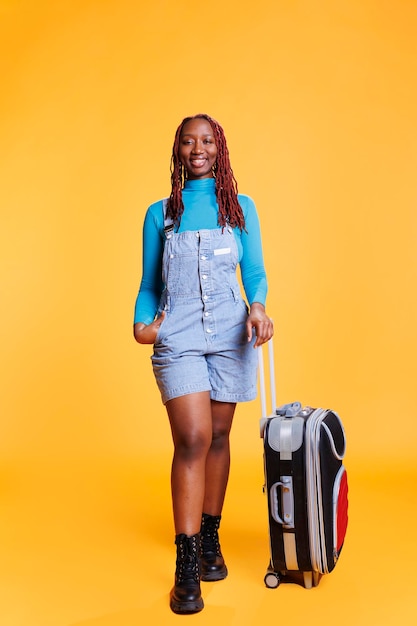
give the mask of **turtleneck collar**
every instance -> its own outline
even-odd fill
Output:
[[[215,178],[214,177],[210,178],[186,180],[184,186],[184,190],[192,190],[207,191],[215,188]]]

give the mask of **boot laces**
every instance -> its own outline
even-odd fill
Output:
[[[220,519],[216,516],[206,516],[203,521],[201,535],[201,549],[203,554],[212,553],[216,554],[217,556],[221,556],[220,546],[218,532],[219,527],[220,523]]]
[[[184,582],[188,581],[199,582],[200,578],[198,555],[198,548],[196,538],[194,537],[185,537],[178,542],[177,576],[179,582]]]

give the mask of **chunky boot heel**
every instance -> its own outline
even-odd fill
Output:
[[[179,614],[189,614],[198,612],[202,610],[204,606],[200,586],[200,569],[199,562],[200,540],[200,535],[198,534],[189,537],[183,533],[176,536],[175,542],[177,547],[177,554],[175,578],[175,583],[170,593],[170,607],[173,612]]]
[[[201,580],[206,581],[217,581],[226,578],[228,571],[223,558],[221,551],[218,534],[218,530],[220,525],[221,516],[213,516],[203,513],[201,529],[201,550],[200,554],[201,576]]]

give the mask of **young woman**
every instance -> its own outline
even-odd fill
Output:
[[[227,145],[222,127],[208,115],[201,114],[184,119],[176,131],[171,164],[172,191],[169,199],[151,204],[146,214],[143,230],[143,274],[135,309],[134,337],[141,344],[155,344],[152,359],[154,373],[170,422],[174,447],[171,478],[172,497],[177,551],[175,582],[170,595],[170,607],[176,613],[196,613],[204,607],[199,581],[216,581],[226,577],[227,569],[219,544],[218,532],[229,473],[230,458],[229,435],[237,402],[254,400],[257,393],[257,357],[255,348],[270,339],[273,333],[273,325],[265,310],[267,286],[263,260],[259,222],[254,202],[247,196],[239,194],[230,163]],[[236,269],[239,264],[247,302],[242,298],[236,276]]]

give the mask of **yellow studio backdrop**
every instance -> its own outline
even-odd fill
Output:
[[[119,626],[181,619],[169,612],[167,595],[173,579],[174,557],[169,484],[171,445],[168,424],[151,371],[150,348],[136,345],[132,335],[133,307],[141,275],[141,228],[147,205],[169,193],[169,161],[175,129],[184,116],[204,111],[217,118],[225,129],[239,190],[253,196],[259,211],[269,286],[268,312],[274,319],[278,399],[337,409],[347,432],[351,496],[350,523],[345,549],[336,571],[311,592],[290,586],[271,592],[262,585],[268,554],[265,499],[262,493],[262,444],[258,433],[259,401],[238,407],[232,441],[232,470],[223,523],[224,546],[236,571],[223,583],[204,587],[205,611],[192,618],[200,623],[257,624],[276,615],[292,623],[343,624],[413,624],[413,563],[417,554],[414,531],[417,427],[415,404],[416,304],[417,29],[417,4],[413,1],[356,0],[221,2],[102,0],[50,1],[0,0],[0,198],[1,202],[0,537],[1,547],[0,622],[6,626]]]

